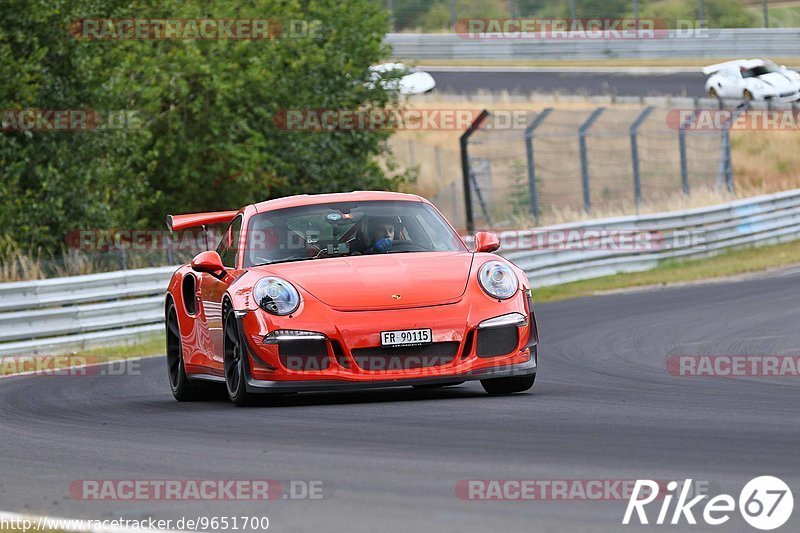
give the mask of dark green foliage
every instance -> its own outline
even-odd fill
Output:
[[[381,40],[388,29],[388,12],[372,0],[249,0],[242,2],[163,2],[156,0],[5,0],[0,7],[0,109],[84,109],[133,111],[142,123],[141,129],[82,132],[0,132],[0,244],[11,241],[26,249],[59,250],[69,230],[88,228],[162,228],[165,213],[237,208],[247,203],[289,194],[365,189],[395,189],[404,177],[387,175],[378,162],[386,153],[386,132],[353,131],[327,132],[289,132],[277,128],[272,117],[286,109],[365,109],[398,105],[391,96],[380,88],[369,90],[363,86],[368,67],[389,55]],[[70,23],[79,18],[221,18],[323,21],[320,31],[299,37],[258,40],[81,40],[69,34]]]

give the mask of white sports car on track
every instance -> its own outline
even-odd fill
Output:
[[[731,61],[708,66],[703,69],[703,74],[710,75],[704,87],[708,95],[714,98],[741,98],[745,100],[762,100],[786,102],[794,101],[800,98],[800,73],[791,70],[767,60],[754,59]]]
[[[386,63],[370,66],[370,79],[365,85],[369,88],[374,88],[376,84],[380,84],[385,90],[398,92],[405,95],[421,94],[429,92],[435,88],[436,83],[432,75],[401,63]]]

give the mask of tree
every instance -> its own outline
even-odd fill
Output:
[[[362,131],[312,132],[282,131],[273,118],[286,109],[366,109],[398,106],[396,99],[380,87],[365,88],[369,66],[390,54],[382,43],[389,24],[387,11],[373,0],[255,0],[233,3],[199,1],[168,5],[156,0],[83,0],[77,3],[60,0],[10,0],[0,7],[3,31],[0,35],[0,70],[7,81],[0,90],[3,110],[17,108],[127,110],[136,112],[143,122],[142,129],[98,132],[4,132],[0,138],[3,194],[0,204],[2,239],[55,252],[69,230],[81,228],[138,227],[162,228],[165,213],[228,209],[282,195],[368,188],[395,189],[407,176],[386,176],[378,161],[388,157],[386,143],[389,132]],[[96,40],[75,38],[67,32],[73,20],[93,17],[112,19],[276,19],[285,31],[293,21],[322,23],[319,31],[280,33],[279,38],[257,40]]]
[[[136,213],[143,198],[143,188],[133,164],[137,160],[135,136],[125,131],[84,132],[30,131],[2,131],[0,135],[0,179],[3,194],[0,200],[0,244],[14,243],[26,248],[58,249],[68,231],[82,227],[107,227],[130,222],[130,212]],[[34,6],[23,0],[9,0],[0,7],[0,68],[4,82],[0,86],[0,109],[5,112],[24,109],[60,110],[73,109],[108,109],[97,95],[107,73],[97,59],[84,53],[83,44],[72,38],[67,31],[71,17],[65,1],[37,1]]]

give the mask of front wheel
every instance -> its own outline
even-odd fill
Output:
[[[744,90],[743,95],[743,99],[746,101],[750,101],[754,100],[754,96],[752,94],[749,90]]]
[[[712,87],[709,91],[709,96],[712,98],[718,98],[718,95],[716,89]]]
[[[246,391],[246,377],[245,366],[247,362],[247,356],[243,346],[238,324],[234,311],[231,306],[227,306],[225,313],[224,328],[224,368],[226,387],[231,401],[239,407],[254,404],[254,395]]]
[[[533,385],[535,381],[536,373],[528,376],[523,376],[503,378],[498,378],[481,380],[481,384],[485,391],[490,395],[506,395],[514,393],[523,392],[529,390]]]

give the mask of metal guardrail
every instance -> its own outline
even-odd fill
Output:
[[[800,57],[800,28],[748,28],[744,29],[709,29],[706,33],[688,34],[684,32],[678,35],[674,29],[659,38],[639,39],[575,39],[493,38],[479,39],[456,34],[427,34],[395,33],[386,35],[385,42],[393,47],[393,57],[399,59],[423,60],[427,59],[486,60],[545,60],[634,59],[706,57],[711,58],[728,58],[762,56],[787,57]]]
[[[534,287],[554,285],[615,274],[649,270],[668,259],[697,258],[715,255],[722,250],[741,246],[770,244],[800,239],[800,189],[738,201],[711,207],[648,215],[620,217],[538,228],[535,232],[584,232],[588,230],[636,230],[660,236],[651,248],[618,250],[566,249],[559,250],[547,249],[508,251],[504,255],[525,271]],[[515,232],[504,232],[500,234],[501,242]]]
[[[163,330],[163,298],[169,279],[176,267],[170,266],[40,280],[0,284],[0,355],[22,355],[58,352],[126,339],[143,333]]]
[[[163,293],[170,275],[176,270],[175,266],[166,267],[128,270],[106,273],[0,284],[0,312],[28,309],[38,309],[63,305],[71,305],[84,302],[110,301],[123,297],[143,296]]]
[[[648,270],[668,259],[710,256],[722,250],[744,245],[767,244],[800,239],[800,189],[727,203],[712,207],[648,215],[620,217],[566,224],[531,230],[538,232],[602,230],[636,230],[652,232],[659,236],[655,249],[631,250],[561,250],[543,249],[506,251],[502,254],[525,270],[534,288],[615,274]],[[123,340],[145,333],[163,331],[163,295],[175,266],[34,281],[0,284],[0,355],[16,355],[61,352],[72,348]],[[510,232],[501,232],[501,242],[512,236]],[[687,231],[696,238],[693,242],[686,242]]]

